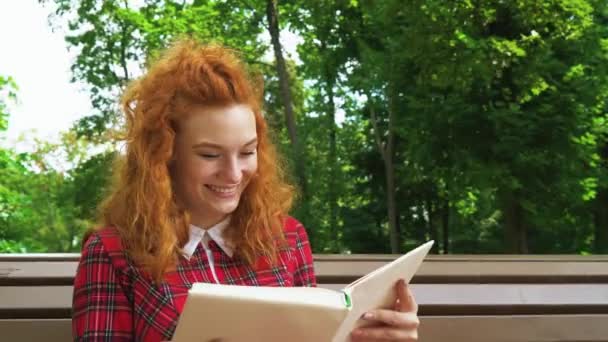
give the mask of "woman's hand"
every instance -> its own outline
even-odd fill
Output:
[[[381,309],[373,310],[368,312],[363,315],[363,319],[377,323],[368,327],[357,328],[351,333],[352,341],[417,341],[419,321],[417,314],[418,306],[409,287],[404,280],[399,280],[395,286],[397,297],[393,310]]]

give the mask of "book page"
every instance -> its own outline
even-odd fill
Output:
[[[395,283],[400,279],[404,279],[408,283],[421,265],[423,260],[430,250],[434,242],[430,241],[378,269],[359,279],[348,286],[343,290],[351,296],[352,306],[351,310],[332,341],[335,342],[341,342],[350,341],[350,332],[356,327],[367,325],[370,323],[360,319],[361,315],[370,310],[380,308],[392,308],[396,299]]]
[[[348,313],[343,293],[323,288],[297,287],[262,287],[225,285],[197,283],[191,289],[175,333],[173,342],[208,341],[236,342],[245,341],[291,341],[295,342],[322,341],[330,341]]]

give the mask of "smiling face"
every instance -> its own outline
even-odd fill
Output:
[[[192,224],[206,229],[222,220],[236,209],[239,203],[242,193],[257,170],[257,137],[255,117],[249,106],[237,104],[217,107],[190,106],[187,114],[178,121],[178,127],[175,139],[174,157],[171,164],[171,173],[175,193],[178,200],[190,214]]]

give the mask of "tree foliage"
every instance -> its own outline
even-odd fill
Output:
[[[0,250],[75,250],[81,229],[94,223],[95,208],[109,176],[116,148],[102,149],[100,154],[85,153],[110,139],[112,131],[121,128],[116,106],[118,94],[129,80],[135,78],[160,49],[180,35],[191,35],[206,41],[218,41],[239,50],[255,72],[265,76],[265,114],[273,128],[275,140],[288,157],[295,178],[306,191],[293,212],[308,227],[314,249],[319,252],[399,252],[430,238],[438,240],[435,253],[602,253],[608,251],[608,118],[606,113],[608,93],[608,5],[599,0],[495,1],[479,0],[459,1],[419,0],[405,1],[333,0],[143,1],[43,0],[54,7],[52,23],[66,22],[66,44],[78,52],[72,68],[73,79],[87,84],[95,111],[78,122],[59,144],[40,142],[35,153],[17,154],[10,149],[0,150]],[[6,129],[6,104],[9,92],[14,97],[15,86],[8,78],[0,78],[0,87],[6,89],[0,105],[0,130]],[[284,41],[266,37],[290,32],[299,37],[296,57],[286,54]],[[53,154],[71,162],[69,169],[58,168]],[[301,150],[294,154],[293,134],[296,130]],[[285,121],[286,108],[291,108],[292,119]],[[269,3],[277,10],[268,16]],[[277,64],[272,56],[286,58]]]

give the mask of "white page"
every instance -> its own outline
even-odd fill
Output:
[[[408,284],[416,272],[435,241],[430,241],[415,249],[352,283],[343,290],[351,296],[352,306],[351,310],[332,341],[335,342],[341,342],[350,341],[350,333],[354,328],[366,325],[366,321],[360,320],[361,315],[370,310],[380,308],[391,308],[396,300],[395,283],[400,279],[404,279]]]
[[[212,341],[219,338],[223,342],[259,341],[278,342],[288,341],[293,342],[330,341],[335,332],[348,313],[342,292],[319,288],[291,287],[261,287],[239,286],[197,283],[191,289],[174,336],[173,342]]]

